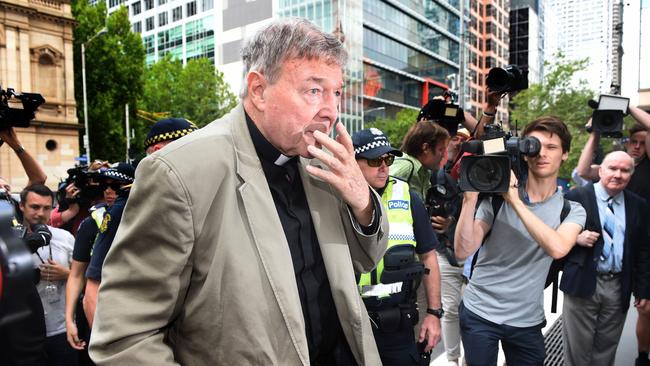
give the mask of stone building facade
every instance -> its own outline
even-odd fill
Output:
[[[70,0],[0,0],[0,84],[4,90],[9,87],[19,92],[37,92],[44,96],[46,103],[40,107],[29,128],[15,128],[23,146],[43,167],[48,176],[47,185],[54,189],[60,178],[66,177],[66,169],[75,166],[75,159],[79,154],[79,132],[82,125],[78,123],[74,90],[73,63],[73,28],[75,24],[72,14]],[[15,192],[23,188],[27,182],[27,178],[15,153],[7,146],[3,145],[0,149],[0,175],[10,182]]]

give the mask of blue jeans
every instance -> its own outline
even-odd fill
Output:
[[[484,319],[465,308],[461,301],[459,308],[459,314],[461,333],[465,354],[465,359],[468,366],[496,365],[498,354],[498,342],[501,341],[507,364],[516,366],[543,365],[545,354],[544,340],[541,330],[545,324],[545,322],[535,326],[523,328],[494,323]]]

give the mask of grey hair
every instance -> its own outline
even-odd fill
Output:
[[[261,29],[247,41],[241,51],[242,60],[244,65],[243,82],[239,97],[244,98],[247,94],[247,76],[250,71],[256,71],[264,75],[267,81],[272,84],[278,79],[283,61],[291,59],[322,59],[328,63],[344,67],[348,56],[342,44],[334,35],[324,32],[307,20],[302,18],[285,18],[272,21]]]

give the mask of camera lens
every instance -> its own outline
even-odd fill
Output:
[[[501,184],[504,176],[506,176],[501,165],[495,160],[488,157],[483,157],[483,158],[475,160],[472,165],[468,167],[468,180],[475,189],[480,192],[495,191]]]

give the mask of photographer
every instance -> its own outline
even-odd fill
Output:
[[[373,322],[373,332],[383,365],[418,365],[417,359],[429,363],[429,357],[421,358],[417,351],[413,331],[418,317],[417,306],[427,309],[417,341],[422,344],[424,353],[429,353],[440,339],[440,318],[444,315],[440,303],[440,281],[435,252],[436,239],[429,223],[429,218],[422,201],[414,191],[404,182],[388,175],[389,166],[393,163],[395,156],[401,156],[402,152],[392,148],[386,136],[378,129],[372,128],[356,132],[352,137],[356,160],[368,184],[380,193],[389,223],[389,240],[387,252],[375,271],[360,275],[359,285],[362,297]],[[407,245],[411,261],[395,270],[403,273],[410,271],[425,271],[422,280],[426,294],[426,301],[416,303],[416,292],[422,275],[415,277],[404,275],[395,278],[389,284],[400,283],[402,288],[397,292],[377,293],[378,287],[386,285],[382,279],[388,270],[385,264],[390,262],[390,257],[404,250]],[[422,264],[417,263],[416,254]]]
[[[573,246],[585,222],[585,211],[578,203],[568,203],[557,188],[556,180],[562,163],[568,158],[571,136],[565,124],[555,117],[541,117],[528,124],[521,135],[538,138],[542,146],[537,156],[524,158],[527,163],[527,180],[518,184],[517,178],[511,173],[510,187],[503,195],[504,200],[495,213],[490,198],[478,202],[478,192],[465,192],[461,212],[455,234],[455,252],[457,258],[463,259],[480,249],[471,280],[465,289],[459,311],[462,341],[464,346],[467,365],[497,364],[498,342],[502,343],[507,363],[511,365],[523,365],[542,364],[545,356],[544,342],[541,330],[545,323],[543,304],[543,290],[548,271],[553,259],[565,256]],[[570,209],[565,219],[561,223],[560,214],[566,204]]]
[[[76,365],[77,353],[66,343],[66,337],[64,315],[65,293],[65,284],[69,274],[70,260],[73,248],[74,238],[64,230],[44,226],[48,222],[52,207],[54,194],[46,185],[37,184],[25,188],[21,193],[20,209],[23,213],[24,219],[23,223],[30,234],[36,225],[40,225],[43,235],[49,235],[51,239],[48,244],[37,249],[32,257],[34,264],[40,274],[40,280],[37,285],[38,292],[44,309],[46,330],[45,348],[48,358],[48,365]]]
[[[96,238],[86,273],[86,286],[83,301],[83,306],[88,324],[92,327],[95,311],[97,304],[97,296],[101,279],[102,269],[104,261],[114,239],[121,220],[122,214],[127,202],[132,184],[134,180],[135,169],[129,163],[116,163],[114,167],[100,172],[102,178],[101,185],[104,190],[111,190],[117,192],[117,197],[112,205],[107,210],[104,216]],[[78,348],[83,346],[81,341],[75,342]]]
[[[47,178],[47,176],[40,165],[36,161],[25,149],[20,142],[13,127],[0,129],[0,147],[5,143],[13,150],[20,161],[28,178],[27,187],[36,184],[44,184]],[[2,199],[10,200],[14,206],[18,221],[22,221],[21,211],[19,210],[17,202],[11,198],[11,187],[7,181],[0,177],[0,190],[4,190]]]
[[[400,150],[404,153],[402,157],[397,159],[390,169],[391,175],[399,178],[407,182],[412,189],[424,200],[431,185],[430,179],[432,172],[438,170],[444,157],[449,139],[449,135],[448,131],[433,121],[425,120],[416,123],[410,127],[403,140]]]
[[[49,224],[54,227],[65,229],[75,236],[81,223],[89,214],[91,208],[96,204],[102,200],[103,194],[97,179],[98,172],[102,169],[107,169],[111,165],[106,161],[95,160],[88,168],[82,166],[67,170],[69,175],[64,186],[60,185],[59,191],[57,193],[58,206],[53,210]]]

